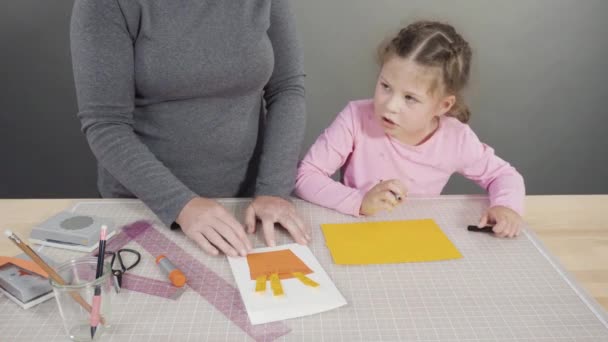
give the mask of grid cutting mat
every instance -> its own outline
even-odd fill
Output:
[[[445,196],[432,198],[411,198],[401,207],[392,212],[366,219],[348,217],[302,201],[295,201],[299,213],[313,228],[312,251],[348,302],[347,306],[317,315],[283,321],[291,331],[277,340],[298,341],[608,341],[608,319],[605,311],[575,283],[528,229],[518,239],[499,239],[487,234],[467,232],[466,226],[477,222],[488,201],[484,197],[462,196]],[[319,226],[323,223],[339,223],[366,220],[395,220],[433,218],[463,255],[462,259],[438,262],[357,266],[334,265]],[[111,333],[103,335],[101,341],[250,341],[251,337],[197,293],[188,289],[177,301],[130,291],[122,291],[113,303]],[[152,220],[162,233],[234,287],[234,282],[227,260],[223,257],[207,256],[181,233],[164,229],[154,216],[141,202],[134,200],[97,200],[78,203],[72,210],[76,212],[111,217],[121,225],[143,219]],[[0,339],[8,341],[32,340],[67,341],[55,301],[51,300],[28,310],[23,310],[2,296],[0,300]],[[142,251],[142,263],[132,270],[136,274],[160,280],[166,280],[154,262],[154,258],[132,241],[127,246]],[[220,201],[241,219],[248,200],[225,199]],[[45,247],[43,252],[60,261],[82,254]],[[265,246],[259,231],[253,239],[256,247]],[[291,243],[287,234],[280,232],[277,243]]]

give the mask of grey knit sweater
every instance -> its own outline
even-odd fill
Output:
[[[237,197],[257,195],[288,196],[293,189],[296,166],[305,129],[304,77],[301,48],[296,38],[294,20],[288,0],[75,0],[71,23],[71,48],[80,119],[89,144],[98,162],[98,187],[102,197],[136,197],[142,200],[167,224],[173,221],[186,203],[196,195],[207,197]]]

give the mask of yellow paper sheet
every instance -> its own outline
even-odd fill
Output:
[[[340,224],[325,224],[321,225],[328,247],[336,264],[376,264],[433,261],[461,258],[461,254],[431,218],[422,220],[393,221],[379,222],[364,222]]]

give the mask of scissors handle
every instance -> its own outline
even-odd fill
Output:
[[[116,292],[119,293],[122,286],[122,279],[123,271],[119,270],[112,270],[114,287]]]

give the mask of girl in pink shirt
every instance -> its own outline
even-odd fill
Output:
[[[350,102],[317,140],[300,163],[296,183],[296,194],[305,200],[350,215],[373,215],[381,210],[391,210],[402,203],[406,195],[439,195],[453,173],[457,172],[474,181],[489,192],[490,206],[482,216],[478,225],[494,224],[493,232],[502,237],[513,237],[519,234],[525,193],[523,178],[510,164],[496,156],[492,148],[481,142],[467,124],[470,114],[460,94],[468,82],[471,57],[470,45],[449,25],[437,22],[421,21],[408,26],[379,50],[381,66],[373,99]],[[342,182],[336,182],[331,177],[338,169],[342,169]]]

